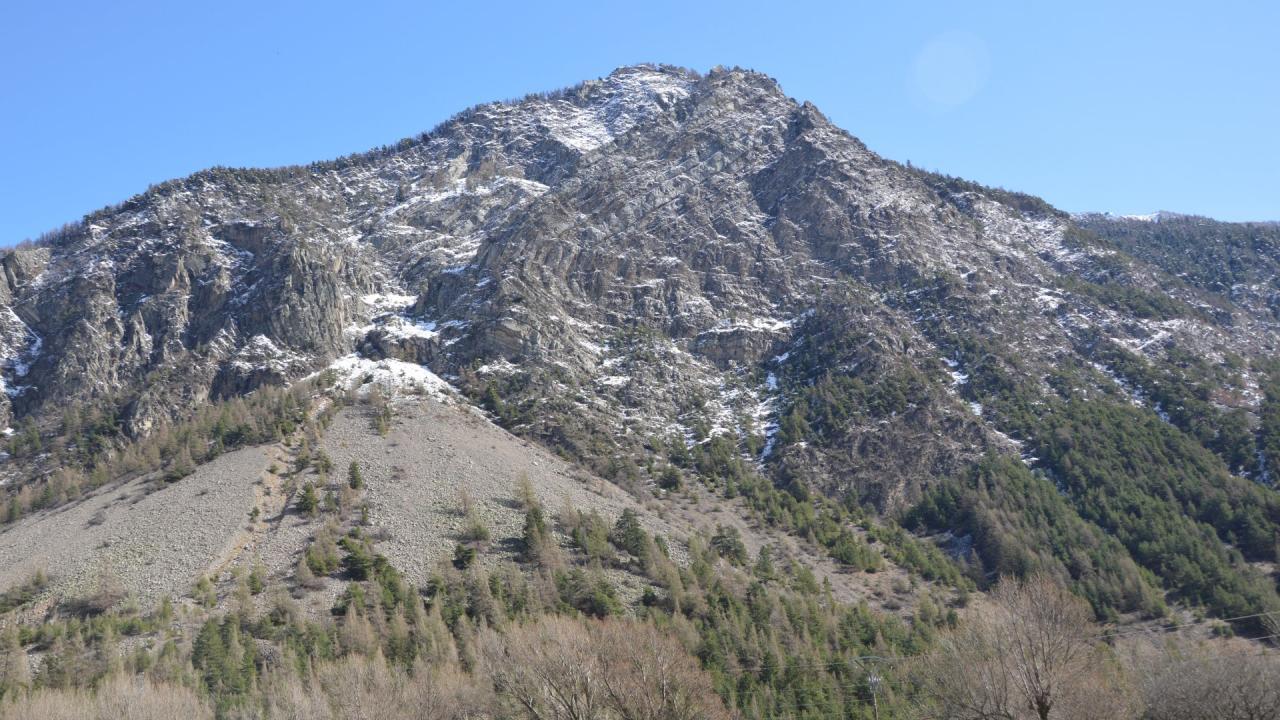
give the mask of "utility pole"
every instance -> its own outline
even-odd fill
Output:
[[[870,672],[867,677],[867,682],[873,698],[873,711],[875,720],[879,720],[878,699],[878,692],[882,679],[876,672]]]

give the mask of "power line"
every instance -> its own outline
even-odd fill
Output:
[[[807,701],[787,700],[776,695],[772,699],[755,694],[752,699],[763,709],[798,711],[821,709],[822,699]],[[822,688],[822,692],[831,693],[831,699],[836,699],[845,704],[854,703],[864,706],[872,705],[874,701],[864,698],[865,686],[860,685],[838,685]],[[1264,649],[1256,652],[1241,652],[1225,653],[1206,658],[1190,658],[1174,663],[1174,666],[1204,662],[1213,662],[1243,657],[1280,656],[1280,651]],[[912,656],[893,657],[871,656],[859,656],[857,660],[892,661],[910,660],[938,654],[936,652]],[[922,693],[921,689],[901,687],[895,689],[894,695],[910,700],[918,699]],[[1247,642],[1258,642],[1280,638],[1280,632],[1268,635],[1238,639]],[[829,663],[805,663],[810,666],[839,664],[846,661],[833,661]]]
[[[1100,633],[1097,637],[1103,639],[1137,634],[1163,632],[1170,632],[1212,623],[1228,623],[1267,616],[1280,615],[1280,611],[1267,611],[1252,614],[1228,618],[1209,618],[1182,623],[1177,623],[1149,628],[1145,627],[1133,627]]]
[[[1137,635],[1175,632],[1213,623],[1226,623],[1271,616],[1280,616],[1280,611],[1267,611],[1226,618],[1208,618],[1200,620],[1154,627],[1135,627],[1104,631],[1092,637],[1102,640]],[[779,660],[774,667],[779,671],[784,671],[790,668],[823,668],[830,669],[840,666],[846,666],[851,662],[897,663],[931,657],[938,653],[930,652],[909,655],[889,656],[866,655],[823,661],[790,662]],[[758,664],[750,665],[734,658],[739,670],[759,671],[766,668]],[[1274,639],[1280,634],[1244,639],[1251,641],[1260,641]]]
[[[942,655],[937,651],[908,655],[886,656],[868,655],[854,656],[826,661],[814,661],[792,662],[780,660],[771,666],[776,672],[784,672],[793,668],[818,669],[855,669],[854,665],[860,666],[864,663],[892,664],[922,660]],[[1218,620],[1210,619],[1153,629],[1143,628],[1121,633],[1104,633],[1092,636],[1097,639],[1117,637],[1152,632],[1171,632],[1185,629],[1212,622],[1226,622],[1254,618],[1267,615],[1280,614],[1280,610]],[[770,668],[758,663],[750,664],[734,658],[735,670],[749,672],[758,672]],[[1280,632],[1263,636],[1237,639],[1247,642],[1261,642],[1280,638]],[[1264,650],[1262,654],[1270,654],[1274,651]]]

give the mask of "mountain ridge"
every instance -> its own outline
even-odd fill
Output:
[[[205,407],[328,371],[344,380],[391,374],[434,388],[446,382],[516,435],[536,440],[642,498],[661,497],[670,473],[735,498],[748,487],[761,513],[777,513],[772,487],[801,502],[826,497],[958,542],[946,548],[977,582],[1042,566],[1072,582],[1101,615],[1160,612],[1163,597],[1224,612],[1275,607],[1274,549],[1265,540],[1280,524],[1270,468],[1280,461],[1272,416],[1280,299],[1276,275],[1239,266],[1275,267],[1280,246],[1243,226],[1216,223],[1180,239],[1209,238],[1208,273],[1192,274],[1151,230],[1185,224],[1068,215],[1035,198],[905,166],[881,157],[761,73],[719,68],[706,73],[641,64],[568,89],[469,109],[413,140],[335,161],[267,170],[212,169],[162,184],[0,261],[6,425],[14,425],[5,483],[51,488],[60,466],[86,469]],[[1129,504],[1168,524],[1156,536],[1138,530],[1120,508]],[[1164,538],[1195,561],[1191,571],[1152,547]],[[1108,448],[1106,463],[1085,462],[1077,438]],[[1135,452],[1156,471],[1128,467]],[[1037,514],[1054,517],[1048,528],[1026,521]],[[75,498],[64,487],[48,504]]]

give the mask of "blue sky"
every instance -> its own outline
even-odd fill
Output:
[[[717,64],[751,67],[776,77],[790,96],[809,101],[882,155],[979,181],[1037,194],[1064,209],[1135,213],[1166,209],[1236,220],[1280,219],[1280,2],[1069,2],[1056,9],[1042,2],[709,3],[677,2],[504,3],[352,2],[63,3],[8,0],[0,12],[0,245],[12,244],[146,189],[147,185],[213,165],[271,166],[331,158],[415,135],[471,104],[569,85],[635,62],[666,62],[705,70]]]

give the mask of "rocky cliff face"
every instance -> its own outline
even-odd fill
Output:
[[[1252,360],[1277,351],[1274,278],[1191,277],[1149,236],[1130,242],[1102,218],[1072,218],[1036,199],[927,173],[886,160],[757,72],[717,69],[704,76],[672,67],[636,66],[564,91],[470,109],[422,137],[335,162],[275,170],[212,170],[156,187],[117,207],[95,213],[44,246],[7,253],[0,293],[0,341],[9,424],[30,416],[51,432],[62,409],[90,402],[117,406],[128,434],[142,434],[199,404],[299,379],[346,356],[422,363],[501,417],[508,427],[632,480],[649,483],[655,448],[728,437],[740,458],[781,483],[800,483],[893,512],[909,508],[928,488],[991,453],[1025,457],[1031,432],[1000,399],[1101,398],[1160,414],[1168,410],[1115,365],[1169,368],[1178,352],[1221,370],[1213,412],[1239,411],[1249,434],[1260,428],[1266,369]],[[1262,459],[1230,466],[1237,475],[1263,479]],[[1275,242],[1249,243],[1249,252],[1277,261]]]

